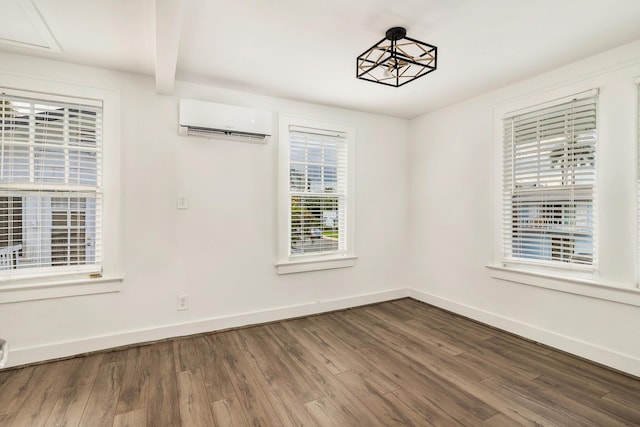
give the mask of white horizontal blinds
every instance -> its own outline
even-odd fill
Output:
[[[0,88],[0,279],[100,271],[101,253],[101,208],[102,202],[101,179],[102,151],[102,104],[96,101],[78,100],[42,94],[28,94]]]
[[[337,132],[292,126],[289,130],[289,182],[291,213],[290,220],[290,241],[289,252],[290,256],[346,252],[346,229],[347,165],[347,141],[344,135]]]
[[[594,194],[596,174],[597,108],[597,93],[593,92],[565,100],[555,105],[506,117],[504,121],[504,154],[503,243],[505,261],[540,263],[548,263],[560,267],[579,268],[594,265],[595,256],[594,229]]]

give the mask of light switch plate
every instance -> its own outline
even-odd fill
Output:
[[[185,194],[178,194],[177,199],[177,208],[180,209],[188,209],[188,202],[187,195]]]

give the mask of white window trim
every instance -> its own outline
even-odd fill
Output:
[[[49,80],[39,77],[0,73],[0,86],[28,92],[38,92],[46,95],[83,98],[99,100],[103,101],[103,208],[102,222],[103,244],[102,272],[100,277],[79,275],[26,279],[0,283],[0,304],[15,302],[74,296],[118,291],[123,278],[120,269],[120,164],[120,95],[118,90],[78,85],[74,83]]]
[[[640,77],[637,73],[640,68],[640,61],[628,64],[618,65],[554,85],[544,87],[496,102],[492,110],[493,120],[492,137],[492,232],[493,241],[490,261],[485,266],[489,277],[518,285],[532,286],[605,300],[640,306],[640,252],[633,254],[634,266],[632,275],[628,265],[620,272],[620,265],[611,263],[612,239],[603,237],[600,231],[602,224],[596,224],[596,233],[599,237],[598,248],[601,255],[598,270],[590,274],[572,274],[567,277],[566,272],[528,268],[522,269],[502,265],[502,154],[503,144],[502,137],[503,127],[502,120],[505,114],[511,111],[527,108],[597,87],[601,88],[599,103],[599,138],[602,142],[617,136],[612,125],[612,106],[618,107],[616,114],[623,112],[626,120],[632,120],[633,136],[629,135],[630,129],[625,127],[620,131],[630,138],[625,140],[625,156],[635,155],[634,163],[640,160],[640,122],[639,106],[631,98],[629,91],[633,90],[633,99],[638,100],[640,90],[633,82],[640,83]],[[596,199],[600,201],[603,191],[611,187],[611,181],[605,179],[603,184],[603,177],[609,177],[614,163],[611,159],[612,154],[609,148],[606,154],[599,155],[600,160],[608,159],[598,167],[596,187]],[[633,228],[628,228],[629,233],[633,233],[634,248],[640,251],[640,231],[635,233],[635,227],[640,227],[640,200],[634,200],[634,219]],[[623,183],[627,190],[632,185],[640,190],[640,164],[636,164],[638,169],[634,168],[635,181]],[[610,209],[600,203],[598,207],[598,219],[603,220],[602,209],[607,209],[607,217],[611,214]],[[620,110],[620,96],[627,100],[624,105],[628,110]],[[601,143],[598,148],[604,150],[606,143]],[[640,193],[632,193],[634,197],[640,197]],[[633,147],[633,153],[626,147]],[[630,241],[625,241],[627,249]],[[606,253],[606,263],[602,262]],[[619,115],[614,119],[618,123]],[[613,226],[609,221],[607,227]],[[630,76],[632,69],[635,74]]]
[[[84,277],[74,278],[67,277],[62,280],[51,280],[17,284],[9,284],[0,286],[0,304],[67,297],[83,295],[99,294],[117,292],[121,291],[123,279],[121,276],[112,276],[110,277],[102,277],[93,279]]]
[[[489,276],[493,278],[509,282],[554,290],[566,293],[574,294],[636,306],[640,306],[640,289],[612,284],[590,279],[583,279],[575,277],[561,277],[557,275],[534,271],[515,270],[512,268],[495,265],[487,265],[486,267],[489,271]]]
[[[635,127],[636,132],[635,136],[636,160],[636,206],[636,217],[637,215],[636,224],[636,264],[635,268],[636,274],[636,285],[640,290],[640,76],[636,76],[635,81],[636,98],[634,116],[636,120]]]
[[[503,138],[504,118],[512,115],[540,109],[563,102],[575,96],[575,94],[597,91],[598,86],[586,81],[578,85],[567,88],[562,88],[513,100],[494,106],[493,111],[493,193],[492,197],[493,201],[493,251],[492,262],[486,267],[494,271],[502,270],[513,272],[512,281],[519,282],[513,278],[519,275],[523,278],[520,283],[529,284],[529,277],[540,275],[551,277],[561,280],[576,280],[590,282],[598,281],[598,274],[597,265],[588,267],[583,270],[579,268],[574,270],[559,268],[545,264],[520,262],[510,262],[504,259],[503,236],[503,154],[504,142]],[[599,236],[599,226],[597,222],[594,226],[594,234]],[[594,197],[597,201],[598,183],[596,181],[596,193]],[[491,277],[498,278],[495,274],[491,272]]]
[[[349,124],[303,117],[287,114],[279,114],[278,141],[279,145],[278,190],[278,260],[275,265],[278,274],[286,274],[340,268],[354,266],[357,258],[355,254],[355,220],[355,194],[354,190],[355,166],[355,128]],[[291,206],[289,198],[289,130],[291,126],[295,126],[336,131],[345,134],[347,138],[347,221],[346,252],[338,254],[327,254],[290,257],[289,252],[289,223],[291,212]]]
[[[598,222],[597,205],[597,183],[594,182],[591,202],[593,207],[593,216],[595,223],[591,231],[593,242],[593,264],[583,265],[570,263],[566,264],[554,261],[534,259],[516,258],[505,256],[504,242],[507,238],[503,222],[501,225],[502,231],[502,248],[501,265],[517,270],[550,273],[554,275],[585,279],[592,279],[597,275],[598,267],[598,251],[597,226]],[[525,107],[510,111],[504,114],[502,118],[502,126],[504,130],[505,121],[515,116],[526,114],[569,103],[576,100],[596,98],[595,103],[596,113],[599,117],[598,102],[599,88],[594,88],[589,90],[553,99],[546,102]],[[596,127],[596,142],[595,147],[597,160],[599,132]],[[501,158],[500,167],[501,175],[504,176],[505,161]],[[504,150],[504,135],[500,135],[501,149]],[[504,197],[505,188],[501,188]],[[506,203],[500,208],[505,209]],[[567,191],[563,189],[559,189],[560,192]],[[597,173],[597,165],[594,177]],[[504,215],[501,220],[504,221]]]

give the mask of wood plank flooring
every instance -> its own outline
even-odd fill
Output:
[[[640,380],[607,369],[499,331],[409,298],[338,312],[217,333],[194,336],[17,369],[0,371],[0,426],[190,426],[457,426],[640,426]]]

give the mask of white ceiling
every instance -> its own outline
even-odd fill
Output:
[[[155,76],[158,93],[171,93],[175,80],[197,82],[273,96],[410,118],[640,38],[640,0],[359,0],[4,0],[0,0],[2,7],[0,18],[0,50]],[[399,88],[389,87],[355,79],[356,57],[384,37],[385,30],[394,26],[406,26],[408,36],[438,46],[438,71]]]

